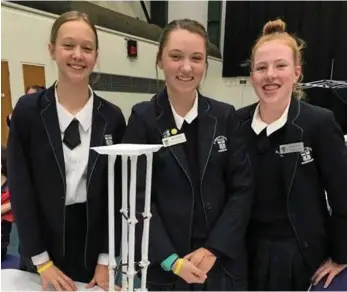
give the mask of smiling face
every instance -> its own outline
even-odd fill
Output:
[[[90,25],[83,20],[71,20],[73,21],[68,21],[62,24],[59,29],[54,44],[49,44],[49,51],[52,59],[56,61],[59,73],[59,79],[63,79],[73,83],[88,82],[91,73],[95,65],[97,58],[97,53],[96,36]]]
[[[204,75],[206,68],[206,47],[205,40],[201,35],[189,31],[185,29],[176,29],[171,31],[163,48],[161,56],[159,56],[158,64],[159,68],[163,70],[167,86],[169,91],[184,94],[191,93],[195,91],[199,85]]]
[[[254,53],[253,62],[253,66],[251,76],[252,83],[260,102],[268,104],[289,102],[293,91],[293,86],[298,80],[301,73],[301,66],[294,61],[293,49],[284,41],[278,40],[272,40],[263,43],[258,47]]]

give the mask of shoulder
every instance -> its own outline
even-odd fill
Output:
[[[119,106],[116,105],[110,102],[98,95],[97,96],[94,92],[95,99],[96,98],[101,102],[95,106],[97,106],[102,110],[103,114],[104,114],[108,117],[123,119],[124,119],[124,116],[122,111]]]
[[[240,108],[236,111],[236,112],[238,116],[242,122],[246,121],[253,117],[254,112],[256,107],[258,103],[253,103],[253,104]]]
[[[156,117],[157,110],[157,96],[155,95],[148,101],[143,101],[136,104],[132,107],[132,110],[131,115],[135,115],[139,117],[145,118],[147,119],[151,117]]]
[[[37,93],[30,94],[21,96],[16,103],[14,107],[13,111],[11,115],[11,124],[15,121],[20,123],[22,122],[27,123],[38,115],[44,107],[43,106],[45,102],[46,98],[45,94],[46,90],[44,90]]]
[[[228,116],[231,114],[235,114],[236,111],[234,106],[228,103],[222,102],[210,97],[204,96],[201,95],[200,97],[201,99],[205,99],[209,106],[210,113],[216,116]]]
[[[310,104],[304,101],[299,102],[300,106],[300,110],[298,118],[298,122],[300,123],[312,125],[324,125],[328,122],[329,123],[333,122],[334,124],[335,120],[334,113],[330,110],[325,108],[313,105]]]

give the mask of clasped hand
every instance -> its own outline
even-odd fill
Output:
[[[183,259],[182,267],[178,273],[178,276],[185,280],[189,284],[196,283],[200,284],[204,283],[207,278],[207,274],[211,269],[215,263],[217,257],[208,250],[204,248],[200,248],[195,251],[185,256]],[[175,266],[177,263],[177,261],[172,269],[175,270]]]

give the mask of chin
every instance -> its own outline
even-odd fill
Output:
[[[189,93],[196,90],[197,86],[198,85],[193,85],[185,86],[179,85],[174,87],[175,91],[183,94],[184,93]]]
[[[85,75],[69,74],[69,78],[71,82],[75,84],[78,83],[85,83],[87,79],[89,82],[88,78],[89,77]]]

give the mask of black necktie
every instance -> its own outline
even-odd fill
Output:
[[[64,133],[64,137],[63,141],[67,147],[68,147],[72,150],[76,147],[81,144],[80,136],[79,131],[79,121],[74,119],[66,129]]]

